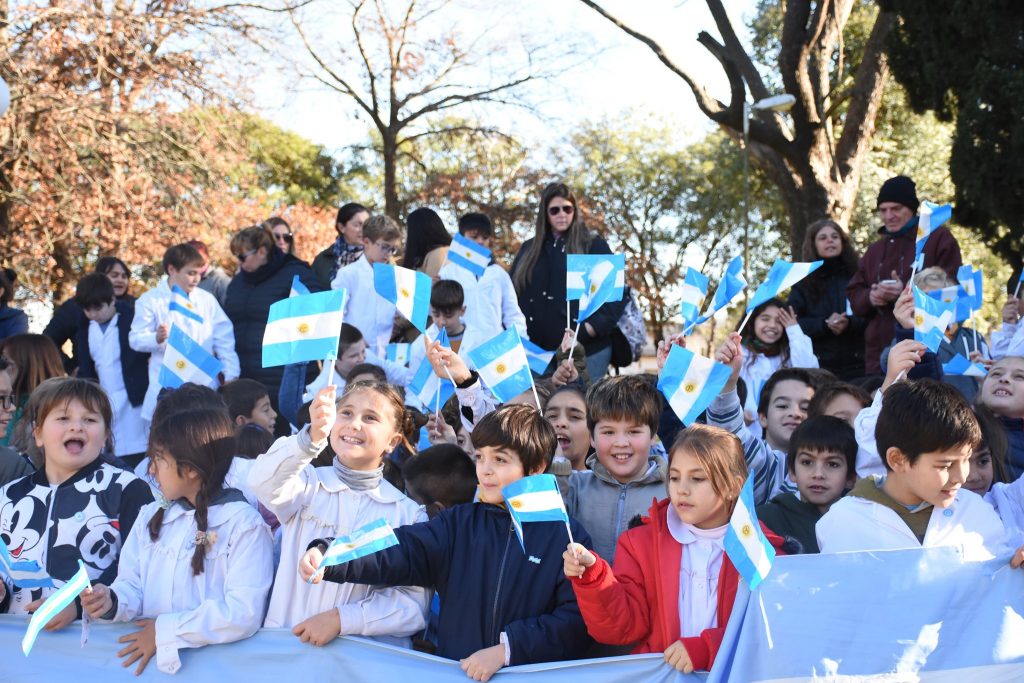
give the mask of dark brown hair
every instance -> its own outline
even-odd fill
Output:
[[[583,223],[578,202],[569,187],[561,181],[547,185],[543,190],[536,220],[534,236],[528,245],[524,245],[524,252],[512,276],[516,291],[521,292],[524,287],[531,282],[534,268],[544,247],[545,240],[550,231],[550,225],[547,213],[549,203],[556,197],[560,197],[571,203],[574,208],[573,219],[566,233],[565,240],[565,254],[588,254],[592,240],[592,235]]]
[[[43,380],[31,394],[24,415],[18,424],[13,445],[19,450],[27,450],[38,468],[42,467],[46,453],[37,450],[30,431],[43,424],[48,414],[59,407],[67,406],[72,400],[78,400],[87,410],[97,413],[102,417],[107,435],[110,435],[112,420],[112,408],[108,397],[101,387],[93,381],[70,377],[56,377]]]
[[[12,382],[14,396],[22,396],[30,394],[46,379],[65,376],[65,372],[58,349],[52,340],[44,335],[27,333],[12,336],[0,341],[0,355],[17,365],[17,373]]]
[[[846,382],[832,382],[816,390],[808,406],[807,414],[808,418],[818,415],[823,415],[829,403],[840,396],[849,395],[861,404],[863,409],[870,406],[872,402],[870,395],[862,387]]]
[[[483,417],[475,426],[470,437],[474,447],[478,449],[484,447],[503,449],[514,452],[519,458],[526,475],[546,471],[552,460],[557,444],[555,433],[551,425],[533,405],[513,404],[503,406]]]

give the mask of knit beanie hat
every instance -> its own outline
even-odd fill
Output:
[[[887,202],[894,202],[906,206],[916,213],[919,203],[916,193],[916,186],[913,180],[908,177],[900,175],[889,179],[884,182],[879,192],[876,207],[882,203]]]

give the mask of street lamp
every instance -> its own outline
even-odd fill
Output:
[[[749,155],[748,142],[750,117],[754,111],[787,111],[796,103],[796,97],[790,94],[782,94],[761,99],[751,104],[744,100],[743,111],[744,191],[743,207],[744,211],[744,279],[749,282],[748,272],[749,264],[749,230],[750,226],[749,211]]]

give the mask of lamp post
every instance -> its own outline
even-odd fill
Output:
[[[788,110],[795,104],[796,98],[790,94],[782,94],[761,99],[751,104],[744,100],[743,113],[743,125],[744,195],[743,203],[744,215],[743,249],[744,261],[744,279],[749,282],[749,230],[750,226],[749,207],[749,152],[748,145],[750,116],[756,111],[775,111],[779,112]]]

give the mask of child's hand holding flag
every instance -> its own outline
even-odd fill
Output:
[[[336,420],[336,386],[329,385],[318,392],[309,408],[310,420],[309,435],[312,443],[316,444],[329,437]]]
[[[564,571],[567,578],[582,578],[586,570],[596,563],[596,556],[582,545],[577,543],[568,543],[567,550],[563,553]]]

